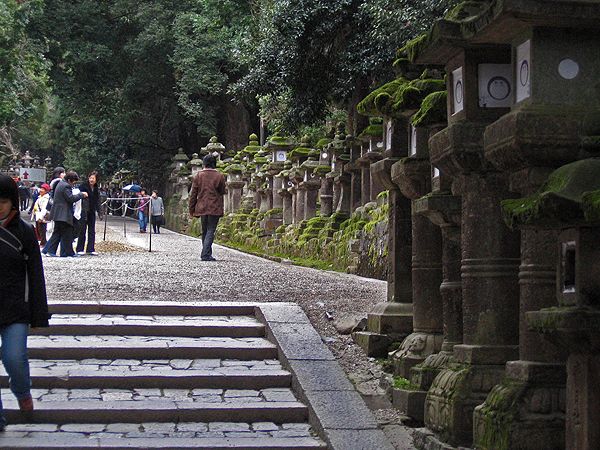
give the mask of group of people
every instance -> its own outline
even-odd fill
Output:
[[[95,248],[95,232],[96,214],[102,220],[102,210],[98,187],[99,175],[97,171],[92,171],[84,182],[79,184],[79,175],[73,171],[67,171],[62,167],[58,167],[53,171],[51,184],[43,184],[40,188],[40,193],[32,208],[32,217],[40,244],[43,248],[41,253],[52,257],[56,256],[59,248],[61,257],[76,257],[87,254],[92,255],[97,255]],[[50,239],[46,240],[47,227],[50,222],[54,225]],[[72,247],[77,238],[76,248]]]
[[[145,188],[138,193],[138,199],[135,205],[137,212],[138,224],[140,233],[146,233],[149,222],[153,227],[153,232],[156,234],[160,234],[160,228],[164,223],[164,213],[165,211],[163,198],[159,196],[157,191],[153,190],[150,197],[147,196]]]
[[[2,362],[10,380],[9,387],[17,399],[20,411],[26,420],[31,417],[34,407],[31,391],[31,381],[27,349],[27,338],[30,327],[49,327],[49,317],[41,253],[55,255],[60,244],[61,256],[74,256],[73,242],[77,226],[77,251],[94,254],[95,224],[96,215],[103,216],[98,191],[98,172],[92,172],[84,182],[76,188],[79,178],[76,172],[59,167],[54,170],[52,183],[41,185],[38,198],[32,209],[36,229],[20,217],[21,204],[17,184],[11,177],[0,173],[0,278],[2,285],[0,292],[0,336],[2,347]],[[212,254],[212,244],[219,219],[223,214],[223,196],[225,192],[225,180],[223,175],[216,170],[216,157],[208,154],[204,159],[204,169],[194,177],[189,203],[189,211],[192,216],[201,218],[203,246],[201,256],[202,261],[214,261]],[[156,217],[164,214],[164,204],[155,190],[149,198],[141,191],[138,198],[138,216],[141,231],[147,225],[147,216]],[[54,231],[41,252],[37,234],[45,235],[45,224],[54,221]],[[0,400],[0,431],[5,430],[6,422]],[[160,224],[154,224],[156,233],[160,233]]]

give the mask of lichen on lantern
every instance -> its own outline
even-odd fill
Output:
[[[392,97],[394,93],[398,91],[401,87],[409,82],[409,81],[404,78],[400,77],[376,89],[366,96],[357,106],[357,110],[361,115],[370,116],[381,116],[386,105]]]

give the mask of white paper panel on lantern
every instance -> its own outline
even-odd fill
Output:
[[[461,67],[452,72],[453,94],[453,114],[456,114],[464,109],[464,97],[463,74],[463,68]]]
[[[284,151],[277,151],[276,154],[276,161],[278,162],[282,162],[286,161],[286,152]]]
[[[389,119],[386,123],[386,147],[385,145],[386,150],[391,150],[392,146],[393,125],[392,121],[390,120]]]
[[[435,178],[439,177],[440,176],[440,172],[438,168],[434,166],[433,169],[432,177]]]
[[[411,125],[411,136],[410,141],[409,156],[411,156],[416,155],[417,151],[417,132],[415,127]]]
[[[480,64],[478,67],[479,91],[479,106],[483,108],[489,108],[510,107],[512,103],[512,65],[508,64]]]
[[[515,76],[516,80],[516,103],[530,97],[531,91],[531,41],[528,40],[517,47],[516,54],[516,72]]]

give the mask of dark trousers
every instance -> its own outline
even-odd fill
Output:
[[[54,221],[54,230],[51,237],[48,241],[42,252],[47,253],[55,254],[60,243],[60,256],[64,257],[67,256],[72,256],[74,253],[73,249],[74,231],[73,225],[60,221]]]
[[[210,259],[212,256],[212,246],[214,239],[214,237],[220,217],[221,216],[206,215],[201,217],[202,231],[202,242],[203,246],[201,256],[201,260]]]
[[[47,223],[43,222],[36,221],[36,230],[40,243],[40,245],[45,246],[46,242],[47,242],[46,235],[47,227]]]
[[[95,251],[95,236],[96,218],[95,211],[88,211],[88,213],[82,216],[80,220],[77,247],[76,252],[83,252],[87,233],[87,243],[86,252],[90,253]]]

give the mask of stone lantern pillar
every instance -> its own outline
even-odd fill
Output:
[[[365,143],[361,139],[357,139],[352,136],[346,136],[348,147],[349,160],[344,163],[344,172],[348,174],[350,178],[350,186],[349,190],[350,204],[350,212],[354,211],[365,203],[362,196],[363,184],[362,177],[363,171],[358,162],[361,157]]]
[[[272,207],[279,209],[283,208],[283,198],[279,192],[283,187],[281,178],[275,176],[283,170],[284,164],[287,159],[288,152],[295,146],[292,140],[288,138],[279,136],[277,133],[267,140],[265,147],[271,154],[271,164],[267,167],[267,172],[269,176],[269,181],[273,198],[272,201]]]
[[[243,192],[243,189],[245,185],[243,178],[244,167],[238,163],[233,163],[227,169],[227,181],[228,195],[229,213],[235,213],[240,209]]]
[[[322,139],[317,145],[317,149],[321,151],[319,163],[319,167],[317,169],[317,174],[320,178],[321,182],[319,195],[320,203],[320,215],[323,217],[331,216],[333,212],[333,183],[332,178],[327,176],[331,172],[332,150],[332,145],[330,139]]]
[[[294,220],[294,212],[292,198],[292,194],[289,190],[293,184],[290,180],[290,171],[292,168],[292,164],[290,160],[286,160],[284,163],[283,170],[275,177],[280,179],[281,187],[278,192],[282,199],[282,210],[283,224],[288,225],[292,224]]]
[[[336,175],[334,179],[334,200],[335,212],[349,217],[351,213],[351,178],[345,169],[346,164],[351,160],[351,156],[350,152],[353,147],[354,139],[350,136],[345,137],[341,134],[337,134],[333,140],[334,162],[331,170],[336,170]],[[338,194],[337,203],[335,199],[336,190]]]
[[[263,214],[272,209],[272,204],[273,198],[270,185],[269,184],[269,178],[266,169],[268,165],[271,161],[267,152],[262,149],[254,156],[253,160],[256,165],[256,171],[254,175],[254,179],[256,184],[256,191],[258,196],[257,201],[259,212]]]
[[[304,220],[308,220],[316,216],[318,196],[321,186],[321,182],[315,171],[319,166],[319,163],[316,156],[310,156],[307,160],[301,164],[300,168],[303,173],[303,180],[299,185],[299,189],[305,191]],[[315,150],[315,152],[320,154],[319,150]]]
[[[360,159],[359,157],[356,161],[357,166],[361,169],[361,206],[364,206],[366,203],[376,201],[378,194],[384,189],[377,178],[372,178],[370,169],[372,164],[382,159],[383,141],[383,136],[384,130],[381,118],[370,118],[370,124],[358,137],[362,142]]]
[[[445,20],[440,20],[431,34],[432,38],[413,43],[412,54],[419,63],[446,64],[448,93],[448,127],[430,138],[429,145],[431,163],[443,173],[454,178],[453,193],[462,195],[461,233],[462,257],[461,267],[463,314],[463,344],[454,346],[454,363],[439,373],[428,392],[425,404],[425,425],[436,434],[423,439],[434,441],[440,439],[453,445],[471,445],[473,430],[473,412],[477,404],[481,404],[491,389],[502,379],[505,363],[518,355],[518,298],[519,236],[507,228],[503,222],[499,202],[511,196],[506,175],[497,171],[483,156],[483,133],[486,126],[507,112],[510,104],[505,92],[511,90],[510,47],[499,45],[484,46],[479,41],[472,46],[465,44],[460,27],[445,27]],[[494,91],[493,98],[489,98],[489,88]],[[453,42],[461,41],[461,45],[454,46]]]
[[[412,278],[413,332],[403,342],[401,347],[393,355],[395,373],[408,379],[412,367],[421,362],[428,356],[440,351],[443,338],[443,317],[440,290],[442,279],[442,246],[440,229],[425,217],[414,213],[413,207],[412,222]],[[415,201],[431,192],[431,166],[428,156],[428,148],[427,144],[428,130],[422,127],[412,128],[409,156],[395,163],[392,167],[391,177],[404,196]]]
[[[293,164],[293,168],[290,172],[290,180],[293,184],[292,193],[296,195],[293,198],[293,206],[295,211],[294,216],[294,223],[299,223],[305,219],[306,213],[308,191],[309,185],[304,183],[311,177],[307,172],[307,167],[303,164],[311,157],[313,158],[321,154],[318,150],[311,148],[308,136],[304,136],[299,146],[295,148],[289,153],[289,157]],[[313,193],[312,184],[310,196],[315,197],[314,205],[316,208],[316,193]]]
[[[245,164],[245,170],[243,173],[242,178],[246,184],[246,191],[241,203],[241,208],[249,213],[260,205],[260,197],[257,193],[257,187],[255,175],[256,173],[256,165],[254,161],[254,158],[262,148],[259,144],[257,135],[252,133],[249,137],[249,145],[244,148],[240,153]]]

